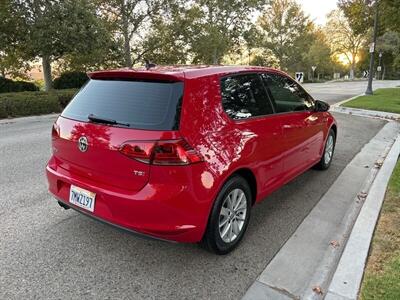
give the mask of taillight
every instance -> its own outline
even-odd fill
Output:
[[[137,141],[127,142],[122,145],[120,149],[121,153],[129,157],[142,162],[155,165],[186,165],[203,161],[203,159],[183,138],[178,140],[152,141]]]
[[[151,162],[152,150],[154,146],[154,142],[149,142],[145,141],[147,142],[128,142],[122,145],[119,151],[123,154],[129,157],[145,163],[149,163]]]
[[[59,125],[58,125],[55,123],[54,123],[52,128],[52,132],[51,134],[52,140],[54,140],[58,138],[59,138],[60,134],[60,130]]]

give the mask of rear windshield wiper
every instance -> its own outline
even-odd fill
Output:
[[[130,124],[116,121],[116,120],[111,119],[98,116],[97,116],[93,114],[89,114],[88,117],[89,120],[96,123],[101,123],[105,124],[118,125],[129,127],[130,127]]]

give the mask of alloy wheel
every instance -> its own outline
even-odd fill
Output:
[[[221,207],[219,218],[219,231],[221,239],[226,243],[230,243],[237,239],[241,232],[244,226],[246,218],[247,212],[247,199],[245,194],[243,190],[237,188],[231,191],[225,198]]]
[[[324,156],[324,160],[325,164],[329,164],[332,158],[333,154],[334,143],[334,139],[332,135],[329,135],[328,139],[326,143],[325,151]]]

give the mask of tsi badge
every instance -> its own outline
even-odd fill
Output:
[[[86,152],[88,148],[88,142],[87,137],[83,136],[81,136],[78,141],[78,147],[81,152]]]
[[[135,170],[133,171],[134,175],[139,176],[143,176],[146,174],[144,173],[146,172],[142,171]]]

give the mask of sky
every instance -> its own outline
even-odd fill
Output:
[[[324,25],[326,21],[326,16],[329,12],[337,7],[337,0],[296,0],[303,8],[303,9],[311,18],[316,23],[320,25]]]

